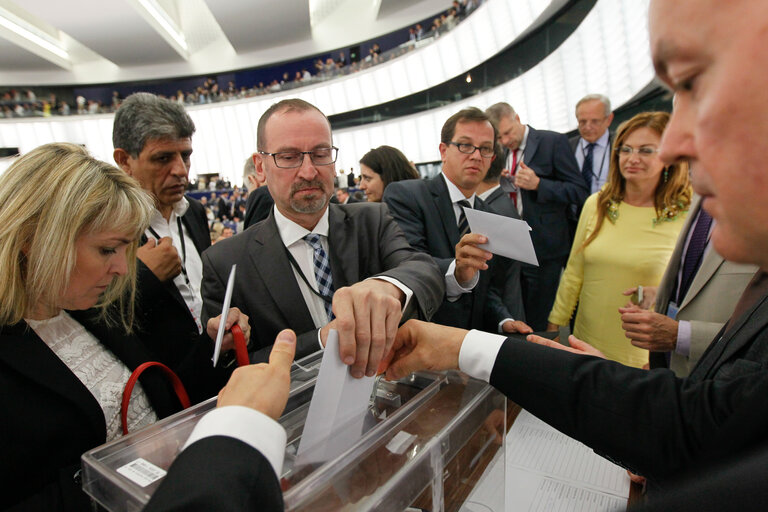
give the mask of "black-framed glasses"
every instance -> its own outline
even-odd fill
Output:
[[[495,156],[495,151],[493,146],[484,146],[480,147],[467,143],[461,143],[452,141],[448,144],[456,146],[458,150],[462,153],[467,154],[473,154],[477,150],[479,150],[482,157],[489,158]]]
[[[624,146],[618,147],[618,152],[623,156],[629,156],[636,152],[642,157],[651,157],[660,150],[656,148],[644,146],[639,148],[634,148],[630,146]]]
[[[338,152],[338,148],[334,146],[325,148],[316,148],[310,151],[291,151],[272,153],[258,151],[259,154],[271,156],[278,168],[299,168],[303,163],[305,155],[309,155],[311,160],[314,165],[330,165],[336,162]]]

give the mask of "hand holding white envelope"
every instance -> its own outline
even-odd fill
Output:
[[[469,208],[465,208],[464,210],[471,232],[485,235],[489,241],[479,247],[495,254],[538,266],[538,262],[530,234],[531,229],[527,222],[496,214]]]

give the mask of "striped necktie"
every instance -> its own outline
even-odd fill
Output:
[[[332,277],[329,259],[321,243],[321,235],[310,233],[302,238],[313,248],[313,265],[319,293],[323,296],[328,298],[332,297],[334,289],[333,288]],[[329,322],[333,319],[332,306],[331,301],[324,301]]]
[[[462,207],[470,209],[472,208],[470,204],[467,200],[461,200],[457,202],[460,208],[459,221],[458,219],[459,237],[460,239],[465,235],[470,232],[468,221]]]

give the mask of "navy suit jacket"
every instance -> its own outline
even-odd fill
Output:
[[[503,284],[500,293],[502,301],[515,320],[525,321],[525,315],[522,296],[521,275],[521,263],[501,256],[495,256]],[[521,219],[512,200],[499,186],[485,199],[485,203],[491,211],[515,219]]]
[[[267,218],[273,207],[274,201],[270,194],[267,186],[263,185],[249,193],[246,202],[246,213],[244,219],[244,230],[255,224]]]
[[[560,133],[544,130],[537,130],[529,126],[529,133],[523,155],[523,162],[534,171],[541,181],[536,191],[522,190],[523,216],[532,229],[531,236],[538,260],[567,258],[572,244],[568,221],[569,204],[581,205],[589,195],[588,190],[566,136]]]
[[[455,257],[455,247],[460,239],[454,211],[447,186],[441,174],[427,180],[405,180],[393,183],[386,187],[383,198],[411,245],[416,249],[432,256],[444,276]],[[503,286],[503,277],[498,274],[496,262],[492,258],[488,270],[480,272],[480,278],[472,293],[463,293],[458,300],[451,302],[445,299],[433,319],[436,323],[465,328],[475,328],[497,333],[499,321],[513,317],[501,301],[498,287]],[[474,208],[483,211],[488,210],[484,202],[476,197]]]

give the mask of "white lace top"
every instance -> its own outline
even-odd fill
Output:
[[[122,435],[120,414],[123,389],[132,372],[121,361],[78,322],[63,311],[55,317],[44,320],[25,320],[28,324],[47,345],[64,363],[93,395],[100,405],[105,415],[108,442]],[[133,432],[153,423],[158,419],[140,383],[137,382],[133,390],[127,416],[128,430]]]

